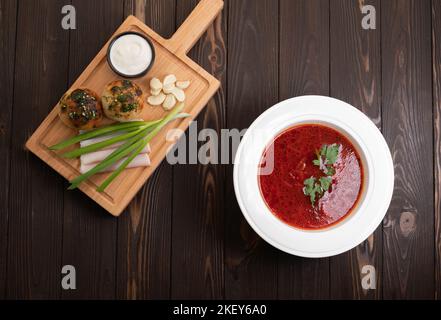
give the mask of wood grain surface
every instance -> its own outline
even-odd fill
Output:
[[[66,190],[64,194],[63,252],[62,265],[74,265],[77,269],[77,275],[85,284],[76,290],[62,291],[62,297],[66,299],[76,299],[80,298],[95,299],[110,299],[115,298],[116,268],[115,261],[117,238],[117,221],[107,216],[105,210],[96,206],[91,199],[83,200],[84,196],[77,192],[72,193]],[[67,88],[72,84],[101,48],[103,43],[107,41],[123,20],[123,7],[120,0],[107,0],[89,1],[75,0],[71,2],[78,12],[78,26],[76,30],[70,32],[69,55],[69,72]],[[83,12],[97,12],[101,11],[103,19],[97,19],[93,16],[79,14]]]
[[[12,125],[12,112],[14,89],[14,76],[15,42],[17,10],[17,5],[16,1],[0,0],[0,47],[4,49],[0,51],[0,86],[0,90],[3,94],[3,106],[0,110],[0,181],[3,181],[4,187],[0,189],[0,203],[4,204],[0,211],[0,258],[0,287],[4,290],[0,290],[0,298],[6,298],[6,292],[7,253],[8,233],[8,219],[9,211],[8,200],[10,185],[10,145]]]
[[[61,293],[59,282],[62,261],[63,197],[65,186],[62,179],[56,172],[47,169],[46,165],[24,150],[24,143],[35,128],[48,113],[66,88],[68,69],[69,36],[60,26],[59,14],[64,3],[63,1],[38,1],[26,0],[20,1],[18,9],[13,108],[11,136],[9,210],[10,214],[8,224],[7,297],[23,299],[59,298]]]
[[[330,61],[330,95],[347,102],[363,111],[381,130],[381,26],[379,20],[375,30],[366,30],[361,27],[362,14],[361,7],[368,2],[363,1],[353,2],[342,0],[332,1],[330,12],[330,32],[331,36]],[[382,297],[381,272],[376,277],[376,290],[364,290],[361,285],[363,266],[368,265],[374,266],[377,271],[382,267],[382,230],[381,225],[372,236],[353,250],[330,259],[331,297],[335,299],[349,299],[355,297],[359,299],[377,299]],[[381,10],[380,1],[369,1],[368,3],[376,8],[377,17],[381,17]]]
[[[329,2],[321,0],[304,0],[300,1],[282,0],[280,4],[280,52],[279,75],[279,100],[301,95],[329,95]],[[299,298],[306,299],[325,299],[329,298],[330,281],[329,276],[329,259],[304,259],[280,253],[278,253],[278,298],[285,299]]]
[[[433,79],[433,84],[434,132],[434,182],[435,200],[434,204],[435,214],[435,281],[436,285],[435,290],[435,298],[439,300],[441,299],[441,41],[439,36],[441,33],[441,1],[434,1],[432,5],[432,53],[433,61],[432,65]]]
[[[278,3],[270,0],[247,0],[243,1],[229,1],[228,6],[228,62],[227,109],[227,127],[240,129],[248,127],[257,116],[278,101],[278,73],[279,59],[278,52],[279,44]],[[226,175],[225,246],[225,297],[229,299],[236,299],[244,296],[255,299],[270,298],[277,298],[277,257],[278,253],[254,233],[243,217],[236,202],[233,188],[232,173],[232,166],[228,166]]]
[[[173,192],[172,241],[171,281],[172,285],[171,298],[176,299],[218,299],[223,297],[224,276],[223,278],[224,252],[223,242],[224,236],[224,211],[223,207],[224,197],[223,183],[224,179],[224,167],[216,164],[216,154],[208,154],[213,163],[203,164],[178,165],[174,167]],[[222,21],[227,21],[228,8],[224,7],[223,15],[218,17],[211,27],[189,54],[191,58],[215,76],[223,85],[216,95],[202,112],[194,123],[198,130],[211,129],[220,138],[221,129],[225,127],[225,99],[226,39],[226,28]],[[198,2],[191,0],[182,0],[177,2],[176,13],[176,24],[180,25]],[[191,150],[187,143],[188,139],[183,138],[188,150]],[[215,143],[214,140],[207,143]]]
[[[395,191],[389,211],[384,221],[383,262],[383,297],[388,299],[393,298],[434,298],[434,235],[433,160],[433,137],[431,55],[431,10],[429,1],[391,1],[382,1],[382,29],[388,31],[382,33],[382,94],[383,106],[382,113],[383,133],[391,149],[395,166]]]
[[[214,164],[170,165],[164,161],[119,218],[109,217],[102,208],[79,192],[66,192],[67,183],[37,158],[24,150],[25,141],[122,21],[132,13],[165,38],[172,36],[185,18],[197,4],[198,0],[39,0],[0,0],[0,87],[4,101],[0,114],[0,179],[5,182],[0,193],[0,245],[0,298],[44,299],[215,299],[400,299],[441,299],[441,16],[441,0],[226,0],[223,12],[188,55],[221,82],[221,88],[197,119],[198,130],[246,129],[257,116],[277,102],[290,97],[306,94],[330,95],[354,105],[368,115],[382,131],[392,151],[396,174],[393,200],[383,224],[366,241],[347,253],[326,259],[305,259],[288,255],[272,247],[257,236],[244,219],[236,202],[232,179],[232,165]],[[76,266],[77,290],[68,292],[60,287],[61,267],[67,264]],[[77,11],[77,29],[68,31],[61,28],[61,6],[72,3]],[[376,290],[364,290],[361,285],[362,269],[366,264],[376,267]],[[376,10],[376,30],[363,30],[361,7],[372,4]]]
[[[121,299],[146,299],[150,298],[163,299],[170,297],[171,218],[172,212],[172,178],[172,166],[165,161],[158,168],[118,221],[117,290],[117,297]],[[155,0],[151,1],[125,0],[125,15],[134,14],[165,38],[169,38],[175,31],[175,1]]]

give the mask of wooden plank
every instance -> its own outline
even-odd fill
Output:
[[[267,0],[256,1],[252,0],[229,1],[228,20],[228,64],[229,68],[227,84],[227,127],[241,130],[248,127],[257,116],[277,102],[278,98],[279,12],[278,2]],[[262,240],[250,227],[245,220],[236,202],[233,188],[232,173],[232,165],[227,168],[226,178],[225,205],[226,218],[225,253],[225,295],[227,299],[244,298],[277,298],[277,262],[278,251]]]
[[[441,43],[440,39],[441,31],[441,1],[432,1],[432,48],[433,52],[432,57],[433,91],[434,117],[434,150],[435,198],[434,207],[435,205],[435,282],[435,299],[441,299]]]
[[[7,255],[8,217],[9,213],[8,208],[9,177],[10,171],[10,148],[11,136],[12,114],[13,92],[15,47],[17,8],[17,1],[5,0],[0,0],[0,45],[1,49],[0,54],[0,88],[3,98],[3,105],[0,111],[0,181],[3,181],[3,186],[0,190],[0,201],[3,205],[0,211],[0,299],[4,299],[6,294],[7,264]]]
[[[172,168],[165,160],[155,172],[127,209],[127,214],[122,215],[118,221],[118,230],[117,281],[117,298],[122,299],[166,299],[170,297],[170,265],[171,243],[172,185]],[[125,0],[125,15],[134,14],[149,26],[164,37],[169,37],[175,32],[175,0],[153,0],[149,1]]]
[[[167,39],[171,37],[176,30],[175,20],[176,12],[176,0],[124,0],[124,6],[125,16],[134,15],[149,26],[164,38]]]
[[[381,14],[382,32],[382,84],[383,106],[382,118],[385,137],[391,149],[395,165],[395,188],[392,202],[384,223],[383,256],[384,265],[383,276],[383,295],[385,299],[398,298],[434,298],[434,243],[433,148],[432,142],[433,136],[431,65],[431,10],[429,1],[405,1],[389,0],[382,2]]]
[[[362,110],[381,130],[381,55],[380,51],[381,41],[380,10],[380,1],[375,0],[369,2],[337,0],[333,1],[330,11],[331,53],[330,57],[331,81],[331,96],[345,101]],[[367,240],[351,251],[331,258],[330,270],[331,282],[331,297],[337,299],[381,299],[382,237],[382,227],[380,226]],[[361,23],[363,16],[361,7],[366,4],[374,6],[378,18],[375,30],[366,30],[362,28]],[[362,270],[365,265],[375,266],[376,272],[376,290],[363,290],[361,283],[363,275]]]
[[[63,265],[72,265],[76,267],[77,289],[62,292],[63,299],[111,299],[115,297],[116,277],[116,251],[117,223],[116,219],[109,217],[106,211],[78,191],[65,191],[64,196],[63,252]],[[89,1],[73,0],[72,5],[77,9],[77,29],[70,32],[69,87],[113,33],[123,20],[123,6],[120,0],[103,0]],[[95,19],[101,14],[102,19]]]
[[[218,299],[223,297],[224,280],[223,275],[223,235],[224,169],[221,165],[211,164],[174,166],[173,192],[172,245],[172,298],[181,299]],[[226,51],[226,34],[227,8],[224,7],[223,15],[219,17],[191,52],[189,56],[208,71],[216,76],[222,83],[221,88],[202,113],[198,117],[196,122],[198,131],[209,128],[215,131],[219,138],[221,134],[221,129],[225,127]],[[194,0],[182,0],[177,3],[177,25],[181,24],[198,2]],[[191,152],[187,142],[187,152]]]
[[[280,4],[280,46],[279,85],[280,99],[284,100],[295,96],[311,94],[329,95],[329,0],[302,0],[298,1],[282,0]],[[325,299],[329,297],[329,259],[306,259],[292,256],[279,251],[278,268],[278,290],[280,299]]]
[[[47,169],[46,165],[23,149],[26,140],[65,90],[68,71],[68,32],[60,28],[61,8],[65,5],[65,1],[39,1],[25,0],[20,2],[17,24],[16,62],[14,85],[14,102],[12,128],[11,167],[9,202],[10,214],[9,221],[8,267],[7,298],[13,299],[40,298],[58,298],[60,294],[60,280],[62,247],[63,199],[63,187],[62,178],[52,171]]]

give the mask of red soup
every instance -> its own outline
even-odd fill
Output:
[[[279,135],[263,154],[260,166],[259,182],[262,195],[269,209],[280,219],[291,226],[304,229],[320,229],[328,227],[339,222],[349,215],[359,200],[363,184],[363,169],[359,154],[349,140],[339,132],[324,125],[312,124],[307,124],[290,128]],[[273,171],[267,175],[264,168],[272,167],[269,163],[273,163]]]

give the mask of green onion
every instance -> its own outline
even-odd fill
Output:
[[[122,123],[114,124],[85,132],[79,135],[67,140],[53,146],[49,147],[50,150],[61,150],[66,148],[81,141],[112,133],[124,130],[127,130],[152,123],[156,123],[161,120],[155,120],[157,121],[148,122],[138,121],[134,122]]]
[[[71,186],[67,189],[71,190],[76,189],[80,183],[87,179],[91,176],[97,173],[98,173],[114,164],[117,161],[123,158],[138,147],[144,141],[140,140],[139,141],[135,143],[130,146],[125,150],[124,151],[119,153],[108,159],[106,159],[101,162],[96,166],[87,172],[79,176],[71,181]]]
[[[121,164],[101,185],[97,190],[102,193],[108,186],[133,160],[145,147],[163,127],[173,120],[183,118],[190,116],[190,114],[180,113],[185,105],[181,103],[174,108],[167,116],[159,120],[148,122],[137,122],[137,124],[129,127],[125,126],[122,128],[121,124],[118,129],[112,128],[113,132],[121,130],[127,130],[132,129],[131,131],[125,134],[82,148],[77,149],[73,151],[65,153],[64,156],[70,158],[75,158],[87,153],[93,152],[121,141],[127,140],[118,148],[92,169],[72,180],[69,190],[75,189],[84,181],[93,175],[100,172],[114,164],[125,157],[128,157]],[[100,134],[89,135],[84,138],[86,134],[90,134],[93,132],[88,132],[59,144],[53,147],[63,148],[72,144],[92,137],[96,137],[110,132],[102,129],[109,129],[110,126],[95,130],[101,130]],[[113,125],[114,128],[119,125]],[[82,139],[78,139],[81,135]],[[128,122],[123,125],[128,125]]]
[[[150,142],[155,135],[166,125],[171,121],[175,119],[180,111],[182,111],[184,107],[184,103],[180,103],[182,104],[177,105],[166,117],[162,119],[146,137],[147,142]]]
[[[113,152],[107,157],[102,161],[104,161],[123,151],[134,142],[138,140],[140,138],[144,136],[149,133],[150,130],[154,130],[150,127],[149,127],[135,136],[130,139]],[[186,113],[179,113],[171,118],[168,122],[178,119],[185,118],[189,117],[190,115]],[[158,123],[162,121],[164,119],[160,119],[159,121],[158,119]]]
[[[119,166],[117,170],[114,171],[97,189],[98,192],[103,192],[114,179],[131,163],[134,159],[144,148],[148,143],[146,140],[141,146],[140,146]]]
[[[175,119],[178,113],[183,109],[184,105],[182,104],[174,109],[146,136],[144,142],[138,149],[134,151],[132,155],[123,162],[115,172],[107,178],[97,190],[97,191],[102,192],[106,189],[109,184],[124,170],[142,150],[154,137],[161,129],[171,121]]]
[[[128,140],[122,145],[114,151],[103,160],[104,161],[111,158],[120,153],[124,151],[134,143],[143,137],[148,133],[151,128],[146,128],[148,129],[145,129],[137,135]]]
[[[69,152],[63,154],[62,156],[66,158],[76,158],[84,154],[90,153],[104,148],[112,145],[118,142],[126,140],[132,137],[136,136],[145,129],[147,128],[145,127],[141,127],[136,130],[114,137],[104,141],[98,142],[94,144],[85,147],[79,148]]]

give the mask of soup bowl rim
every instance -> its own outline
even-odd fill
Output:
[[[394,182],[393,162],[388,146],[376,125],[360,111],[354,107],[337,99],[321,96],[300,96],[280,102],[266,111],[255,120],[244,135],[236,153],[233,176],[234,188],[239,205],[244,216],[253,229],[265,240],[274,246],[291,254],[307,257],[325,257],[335,255],[351,249],[366,239],[376,229],[383,219],[391,200]],[[335,129],[348,138],[357,150],[362,158],[364,174],[364,184],[361,197],[356,206],[349,215],[334,225],[318,230],[307,230],[294,227],[283,222],[273,214],[266,204],[260,191],[258,179],[258,167],[264,150],[277,135],[290,128],[303,124],[313,124],[320,123]]]

